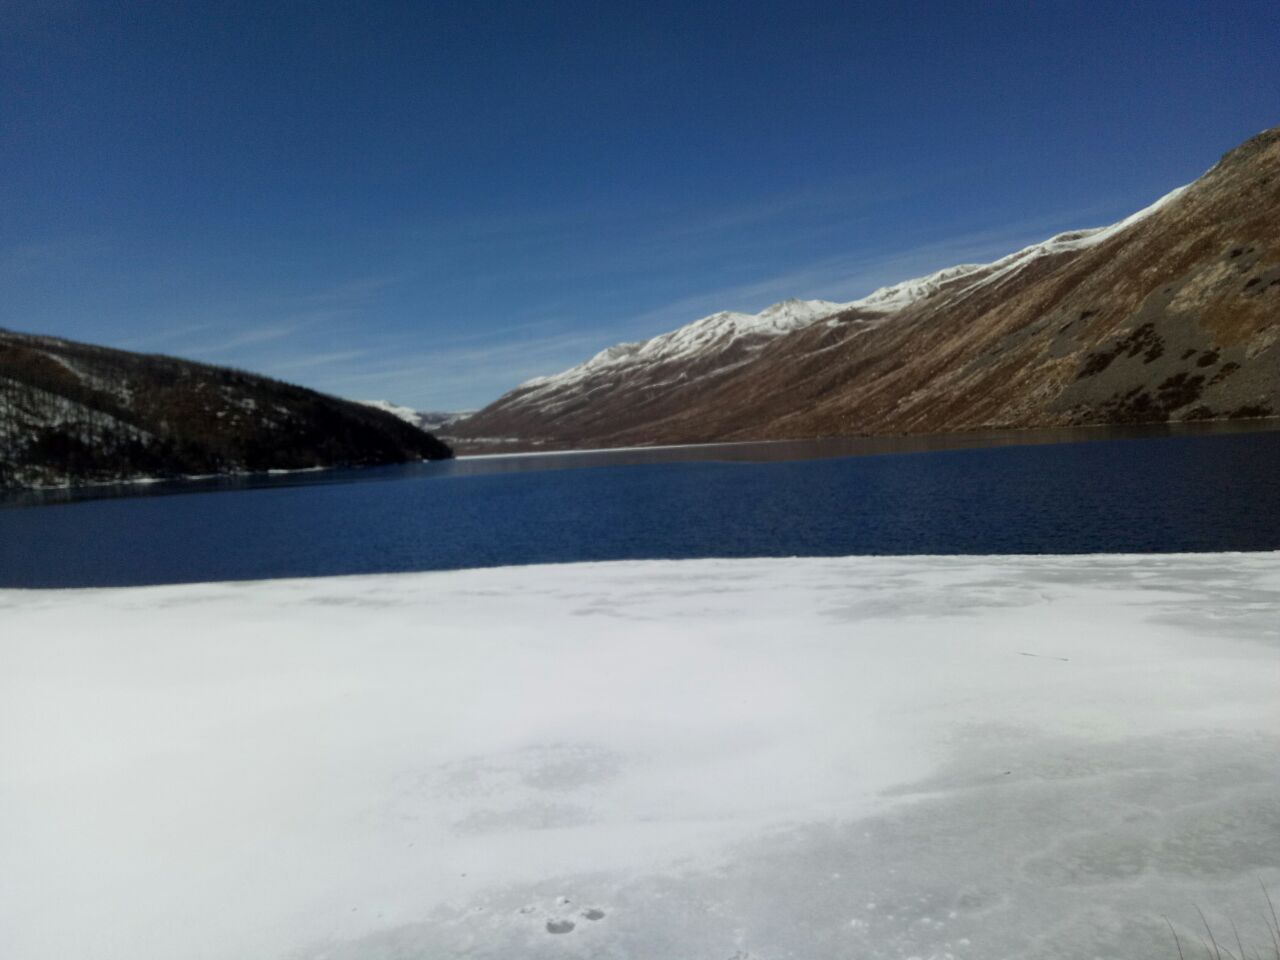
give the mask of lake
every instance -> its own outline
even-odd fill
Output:
[[[814,441],[478,458],[381,468],[6,495],[0,514],[0,587],[110,586],[427,570],[599,560],[712,557],[1280,550],[1280,428],[1255,423]]]

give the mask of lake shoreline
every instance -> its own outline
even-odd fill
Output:
[[[1280,433],[1280,417],[1250,419],[1187,421],[1136,424],[1098,424],[1064,427],[953,431],[939,434],[907,434],[830,437],[807,439],[520,451],[488,453],[460,453],[451,458],[378,465],[343,465],[166,477],[144,477],[41,486],[0,488],[0,510],[16,507],[49,506],[102,498],[158,496],[285,485],[314,474],[327,483],[392,472],[419,465],[443,464],[459,473],[511,463],[537,463],[540,469],[562,469],[644,463],[683,462],[781,462],[938,452],[1114,441]]]
[[[1280,430],[1280,416],[1273,416],[1125,423],[1098,423],[1019,427],[975,427],[939,432],[890,433],[834,435],[803,438],[785,438],[583,448],[561,445],[559,441],[496,441],[486,444],[457,437],[443,437],[455,450],[455,456],[462,460],[501,457],[616,453],[653,450],[711,450],[721,448],[799,444],[867,444],[905,442],[916,440],[940,443],[948,439],[974,438],[979,446],[984,438],[1048,435],[1056,433],[1079,432],[1082,440],[1099,431],[1132,432],[1135,438],[1142,436],[1187,435]],[[493,451],[488,447],[505,447]]]
[[[95,587],[505,567],[577,561],[815,556],[992,555],[1256,551],[1280,548],[1280,430],[1149,437],[1140,442],[1108,435],[1077,443],[1078,435],[1040,435],[1045,442],[804,457],[794,448],[735,447],[708,460],[703,450],[456,460],[383,468],[210,481],[209,486],[152,484],[139,496],[70,498],[57,509],[0,508],[0,587]]]

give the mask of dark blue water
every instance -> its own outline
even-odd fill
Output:
[[[579,460],[467,461],[250,483],[240,490],[167,487],[169,495],[121,497],[0,510],[0,586],[118,585],[442,569],[496,565],[619,559],[869,554],[1042,553],[1280,550],[1280,432],[1257,432],[762,462],[695,461],[629,462],[592,468],[554,469]]]

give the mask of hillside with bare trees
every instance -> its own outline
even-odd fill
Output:
[[[160,356],[138,354],[63,340],[0,330],[0,487],[26,487],[124,481],[145,477],[168,477],[324,467],[372,465],[451,457],[449,447],[429,434],[386,412],[250,373]]]

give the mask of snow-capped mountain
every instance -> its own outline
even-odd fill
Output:
[[[772,339],[799,330],[823,319],[853,310],[876,315],[894,313],[933,295],[952,281],[1016,260],[1024,261],[1055,251],[1068,239],[1099,233],[1112,228],[1066,234],[1018,252],[994,264],[967,264],[949,267],[927,275],[880,288],[862,298],[846,302],[790,298],[774,304],[754,314],[723,310],[647,340],[610,346],[583,363],[555,375],[531,379],[517,387],[537,393],[550,392],[602,373],[619,373],[630,367],[702,360],[737,349],[754,352]]]
[[[474,413],[474,410],[450,412],[430,411],[419,411],[409,407],[395,404],[385,400],[365,400],[359,402],[364,405],[390,414],[423,430],[438,431]]]
[[[963,264],[942,269],[922,277],[879,288],[867,296],[849,304],[869,311],[895,312],[934,295],[947,283],[984,269],[984,264]]]
[[[982,269],[982,265],[962,265],[875,290],[864,298],[843,303],[824,300],[786,299],[753,314],[734,311],[720,311],[648,340],[612,345],[581,364],[555,375],[528,380],[481,414],[511,399],[548,414],[600,389],[602,383],[632,383],[650,388],[718,376],[747,362],[772,341],[838,315],[869,325],[932,295],[956,279]]]
[[[388,413],[404,421],[417,426],[420,414],[415,410],[409,407],[397,405],[384,400],[360,400],[362,405]]]
[[[620,344],[607,348],[583,363],[557,375],[529,380],[520,386],[542,392],[549,391],[587,379],[595,375],[631,367],[686,361],[725,353],[736,347],[757,348],[770,339],[806,326],[815,321],[845,309],[846,305],[827,301],[790,299],[769,306],[757,314],[723,311],[702,318],[670,332],[645,341]]]
[[[722,311],[646,341],[615,345],[565,372],[525,382],[449,431],[476,446],[491,438],[515,439],[526,445],[591,446],[1021,425],[1263,415],[1280,410],[1280,261],[1280,134],[1280,127],[1245,142],[1193,184],[1172,191],[1149,206],[1109,226],[1065,232],[989,263],[959,265],[885,287],[850,302],[788,299],[754,314]]]

